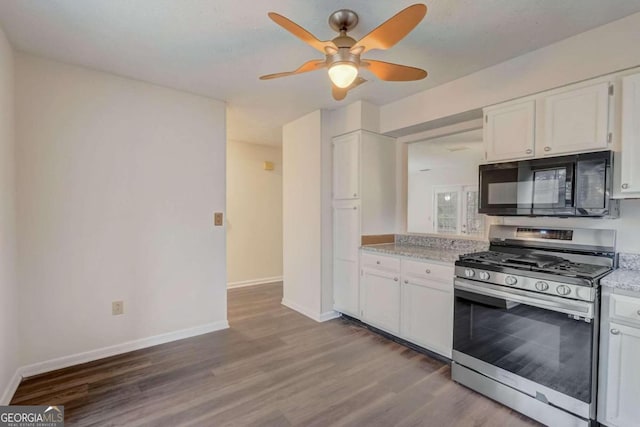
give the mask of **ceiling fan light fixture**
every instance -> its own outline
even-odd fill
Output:
[[[330,78],[334,85],[340,88],[347,88],[354,82],[358,75],[358,67],[351,62],[336,62],[329,67],[328,72]]]

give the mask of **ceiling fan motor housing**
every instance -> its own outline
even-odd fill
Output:
[[[351,10],[347,9],[342,9],[337,11],[336,11],[331,14],[328,21],[331,28],[338,32],[347,32],[353,29],[358,23],[359,19],[357,13]]]

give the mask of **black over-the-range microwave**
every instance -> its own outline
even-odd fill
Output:
[[[611,199],[613,153],[609,151],[596,152],[556,157],[480,165],[479,170],[479,212],[483,214],[502,216],[616,217],[619,215],[619,202]]]

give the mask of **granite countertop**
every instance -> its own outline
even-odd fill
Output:
[[[612,272],[608,275],[601,279],[600,283],[602,286],[630,291],[634,291],[640,293],[640,270],[618,269]]]
[[[425,260],[429,260],[452,263],[457,260],[459,255],[470,252],[469,250],[453,249],[449,249],[434,247],[429,247],[409,244],[390,243],[386,244],[366,245],[361,247],[362,250],[369,252],[381,253],[391,255],[401,256]]]
[[[619,268],[608,275],[601,279],[600,284],[606,287],[632,291],[640,293],[640,254],[628,253],[619,253]]]

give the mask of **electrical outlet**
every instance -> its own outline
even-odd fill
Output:
[[[122,315],[124,312],[124,302],[122,301],[113,301],[112,304],[112,315]]]
[[[219,212],[215,212],[217,213],[214,213],[214,226],[222,226],[223,224],[223,213]]]

